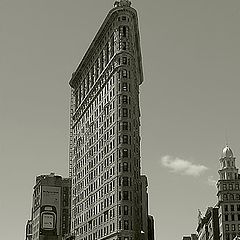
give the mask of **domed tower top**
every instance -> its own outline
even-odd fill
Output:
[[[232,158],[233,156],[233,152],[229,146],[227,145],[222,151],[222,158]]]
[[[117,0],[119,1],[115,1],[114,6],[115,7],[121,7],[125,6],[130,7],[131,5],[131,1],[127,0]]]

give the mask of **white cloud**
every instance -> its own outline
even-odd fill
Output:
[[[213,176],[209,176],[208,179],[208,184],[211,186],[216,186],[217,181],[215,180]]]
[[[209,168],[203,165],[196,165],[189,161],[175,157],[172,157],[168,155],[161,157],[161,162],[164,167],[169,168],[172,172],[176,172],[181,174],[186,175],[197,177],[198,176]]]

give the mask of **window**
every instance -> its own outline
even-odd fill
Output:
[[[129,230],[129,221],[128,220],[124,220],[124,230]]]
[[[234,205],[231,205],[231,211],[234,211]]]
[[[225,227],[226,231],[229,231],[229,224],[226,224]]]
[[[123,95],[122,98],[122,103],[124,104],[128,104],[128,96],[127,95]]]
[[[123,57],[122,60],[122,62],[125,66],[127,63],[127,57]]]
[[[232,231],[235,231],[235,224],[232,224]]]
[[[129,195],[128,191],[123,191],[123,200],[128,200],[129,199]]]
[[[225,211],[228,211],[228,205],[225,205],[224,208]]]
[[[237,211],[240,211],[240,204],[237,204]]]
[[[122,130],[128,130],[128,122],[122,122]]]
[[[235,186],[236,190],[239,190],[239,184],[236,184]]]
[[[227,194],[224,194],[223,196],[223,200],[228,200]]]
[[[233,200],[234,199],[234,195],[232,194],[230,194],[229,197],[230,200]]]
[[[231,184],[229,184],[229,189],[232,190],[233,190],[233,185]]]
[[[127,78],[127,71],[128,70],[124,69],[122,71],[122,76],[123,78]]]
[[[238,224],[238,231],[240,231],[240,224]]]
[[[240,214],[238,214],[238,221],[240,221]]]
[[[122,85],[122,91],[128,91],[128,87],[126,82],[123,82]]]
[[[231,215],[231,221],[234,221],[235,219],[234,215],[235,216],[236,215],[232,214]]]
[[[126,37],[127,35],[127,30],[126,26],[123,26],[122,30],[123,28],[123,37]]]
[[[122,137],[123,140],[122,143],[124,144],[128,144],[128,135],[123,135],[123,139]]]
[[[128,171],[128,164],[129,163],[125,162],[123,164],[123,171],[129,172]]]
[[[128,186],[128,177],[123,177],[123,186]]]
[[[128,208],[129,209],[127,205],[126,204],[123,208],[123,213],[124,215],[128,215],[128,210],[129,212]]]
[[[229,215],[225,214],[225,221],[228,221],[228,216]]]
[[[226,184],[223,184],[223,190],[224,190],[228,189],[226,188]]]
[[[123,117],[128,117],[128,109],[126,108],[124,108],[122,109],[123,113]]]
[[[122,157],[128,157],[128,149],[123,149],[122,152]]]

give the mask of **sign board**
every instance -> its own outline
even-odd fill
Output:
[[[55,207],[56,211],[56,215],[55,219],[51,217],[50,218],[49,212],[44,214],[48,214],[46,216],[46,225],[44,226],[50,226],[52,220],[53,226],[56,221],[57,236],[58,235],[60,235],[60,212],[61,194],[61,187],[47,186],[42,186],[41,207],[46,205]],[[45,219],[44,215],[43,215],[44,219],[43,220],[43,224]],[[45,228],[43,225],[42,228]],[[45,210],[47,210],[46,208]]]

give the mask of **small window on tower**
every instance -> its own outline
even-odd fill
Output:
[[[225,205],[224,208],[224,209],[227,213],[228,209],[228,205]]]
[[[226,231],[229,231],[229,224],[226,224],[225,227]]]

